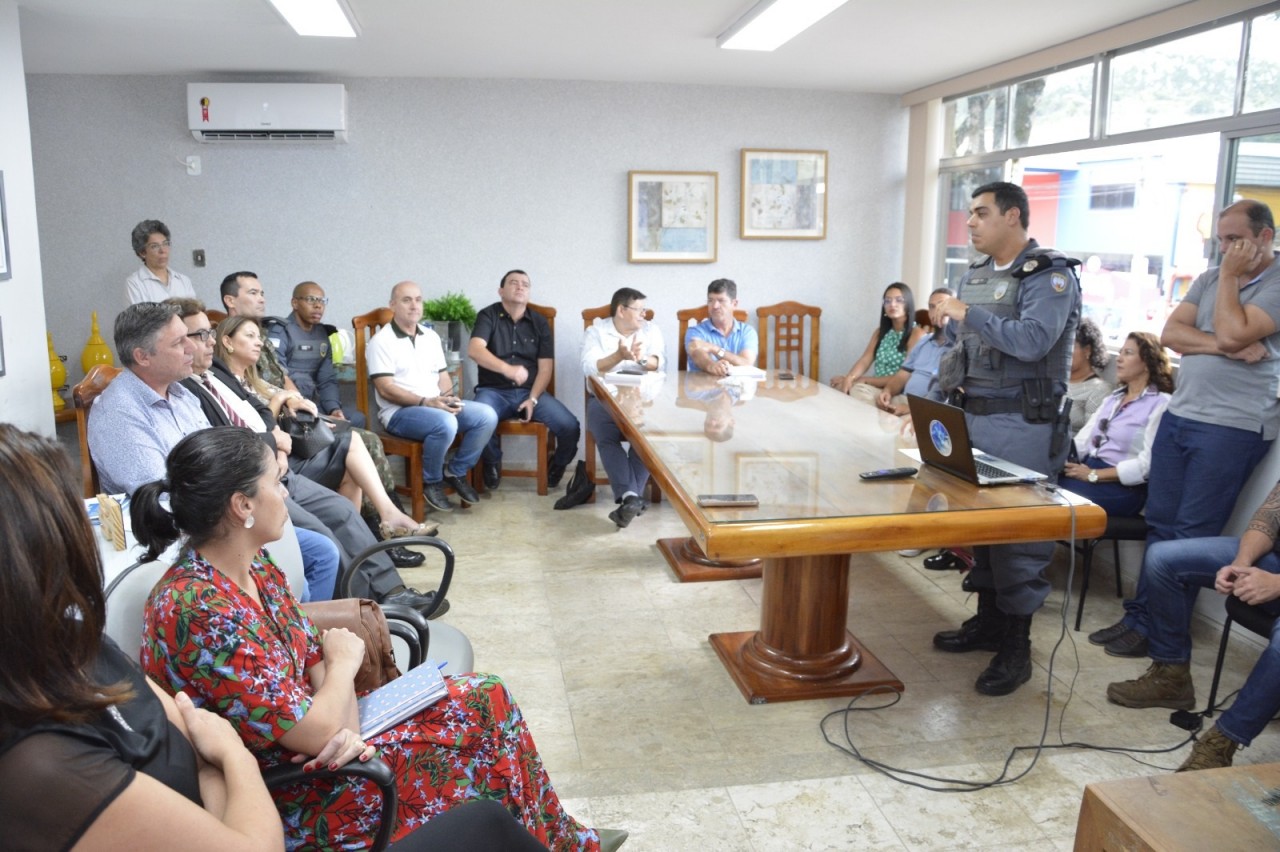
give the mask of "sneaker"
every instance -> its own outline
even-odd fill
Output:
[[[642,498],[636,495],[627,495],[616,509],[609,514],[609,518],[616,524],[619,529],[627,527],[633,520],[645,510],[646,506]]]
[[[1126,657],[1139,658],[1148,656],[1149,643],[1147,638],[1135,630],[1127,630],[1127,632],[1105,644],[1104,649],[1108,655],[1119,657]]]
[[[499,487],[502,477],[499,463],[483,462],[483,481],[487,489],[491,490],[495,490]]]
[[[454,490],[464,504],[475,504],[479,503],[480,499],[478,494],[470,483],[464,476],[455,476],[449,475],[444,477],[443,482]]]
[[[1131,630],[1122,620],[1110,626],[1090,633],[1087,638],[1090,643],[1095,645],[1104,646],[1110,642],[1122,636]]]
[[[1206,734],[1197,740],[1190,754],[1176,772],[1192,771],[1227,767],[1231,766],[1234,754],[1240,745],[1225,736],[1215,724]]]
[[[558,487],[563,477],[566,470],[566,465],[559,465],[553,464],[549,466],[547,477],[548,486],[553,488]]]
[[[1177,664],[1154,662],[1139,679],[1112,683],[1106,689],[1107,700],[1118,705],[1137,709],[1157,707],[1179,710],[1191,710],[1195,705],[1194,690],[1188,663]]]
[[[452,511],[457,506],[446,494],[444,481],[424,483],[424,496],[426,501],[432,508],[442,512]]]

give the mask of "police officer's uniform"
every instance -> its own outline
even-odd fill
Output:
[[[939,367],[939,380],[946,389],[959,384],[973,445],[1046,475],[1053,481],[1065,462],[1068,446],[1065,414],[1060,410],[1070,372],[1071,354],[1081,309],[1080,287],[1074,268],[1079,262],[1030,240],[1008,268],[998,270],[989,256],[971,266],[959,285],[959,299],[969,306],[964,319],[947,325],[947,334],[957,342]],[[1043,575],[1055,547],[1050,541],[976,547],[976,564],[969,581],[980,590],[979,617],[993,615],[984,626],[1004,631],[1003,615],[1027,619],[1042,605],[1052,587]],[[975,638],[969,621],[960,631],[950,631],[950,640],[935,636],[935,645],[946,650],[1004,650],[1002,631]],[[968,644],[953,641],[957,635]]]
[[[964,320],[946,327],[964,356],[963,404],[973,445],[1054,478],[1065,462],[1068,446],[1064,439],[1052,454],[1059,405],[1069,378],[1073,341],[1080,314],[1080,288],[1073,268],[1078,262],[1030,241],[1006,270],[996,270],[990,256],[972,265],[959,285],[959,299],[969,307]],[[1000,610],[1013,615],[1030,615],[1042,605],[1051,587],[1043,575],[1054,544],[1037,542],[990,547],[989,579],[979,574],[971,579],[976,586],[997,589]],[[1039,379],[1051,388],[1030,416],[1043,422],[1028,422],[1028,388]]]
[[[275,317],[264,318],[264,334],[274,347],[281,362],[301,394],[317,404],[322,413],[329,413],[341,407],[346,418],[358,428],[365,428],[364,414],[353,408],[349,411],[341,406],[335,369],[332,362],[329,336],[336,331],[334,326],[318,322],[306,331],[297,323],[296,315],[291,314],[286,321]]]

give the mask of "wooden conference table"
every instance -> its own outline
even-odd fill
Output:
[[[753,703],[854,695],[885,684],[900,691],[904,685],[847,629],[850,554],[922,547],[1063,539],[1071,534],[1073,516],[1077,538],[1094,538],[1105,530],[1104,510],[1067,492],[1051,493],[1037,486],[977,487],[926,465],[911,479],[864,483],[858,472],[916,464],[897,450],[915,446],[913,436],[902,436],[902,420],[803,376],[783,382],[771,370],[763,381],[738,380],[729,387],[700,372],[647,378],[641,387],[610,387],[594,376],[592,392],[604,403],[690,531],[693,545],[712,560],[764,560],[760,630],[712,634],[710,641],[742,692]],[[745,509],[702,509],[695,502],[698,494],[748,492],[759,496],[759,507]]]

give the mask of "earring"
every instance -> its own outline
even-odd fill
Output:
[[[244,529],[250,529],[254,527],[255,521],[254,516],[251,514],[245,518],[244,523]]]

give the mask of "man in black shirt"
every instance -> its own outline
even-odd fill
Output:
[[[544,316],[528,309],[531,284],[528,276],[523,270],[511,270],[501,278],[499,292],[500,300],[479,312],[467,352],[478,366],[478,384],[474,399],[495,409],[499,420],[516,418],[544,423],[556,438],[556,448],[548,469],[548,485],[553,487],[559,484],[566,468],[576,457],[580,432],[580,422],[565,406],[546,391],[554,371],[554,343],[551,327]],[[496,431],[482,454],[485,487],[496,488],[500,480],[502,449]]]

